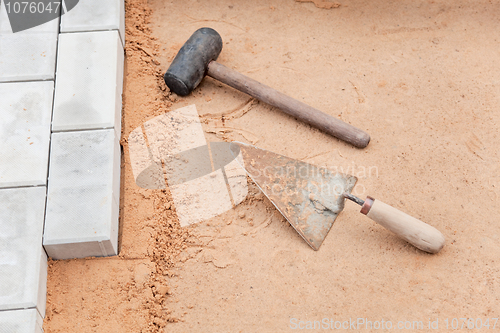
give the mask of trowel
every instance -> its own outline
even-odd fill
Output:
[[[345,199],[349,199],[361,206],[361,213],[367,216],[377,223],[394,233],[422,251],[433,253],[439,252],[444,245],[445,239],[441,232],[429,225],[379,200],[368,196],[364,201],[351,193],[357,181],[356,177],[341,173],[331,171],[327,169],[303,162],[240,142],[231,142],[230,147],[231,153],[256,184],[291,225],[314,250],[318,250],[326,237],[338,215],[344,208]]]

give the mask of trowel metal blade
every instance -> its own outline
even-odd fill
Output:
[[[357,180],[354,176],[338,173],[265,150],[246,144],[233,141],[230,145],[231,153],[236,157],[241,153],[242,158],[235,158],[263,192],[294,228],[314,250],[318,250],[338,215],[344,207],[344,198],[341,193],[351,192]]]

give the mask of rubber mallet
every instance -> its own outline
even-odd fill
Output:
[[[171,91],[181,96],[186,96],[197,87],[205,75],[207,75],[272,106],[276,107],[288,114],[326,133],[360,148],[367,147],[371,137],[365,132],[353,126],[331,116],[271,88],[220,64],[215,61],[221,52],[223,44],[221,36],[212,28],[202,28],[195,31],[179,51],[164,76],[165,82]]]

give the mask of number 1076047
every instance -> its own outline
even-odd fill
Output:
[[[14,13],[15,14],[28,14],[56,13],[60,10],[61,3],[60,1],[48,2],[19,2],[5,1],[6,10],[8,14]]]
[[[497,329],[497,324],[498,318],[483,318],[485,319],[479,318],[475,319],[471,318],[456,318],[450,319],[446,318],[444,321],[446,329],[451,329],[455,330],[460,329]]]

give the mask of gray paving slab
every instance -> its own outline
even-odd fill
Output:
[[[43,319],[35,309],[28,309],[24,310],[0,311],[0,333],[43,333],[42,324],[43,326]]]
[[[79,32],[105,30],[118,30],[123,44],[124,46],[124,38],[125,34],[124,23],[125,19],[124,0],[108,0],[104,1],[100,0],[84,0],[86,1],[81,1],[70,11],[61,17],[61,32]]]
[[[0,188],[22,186],[46,185],[48,163],[52,106],[54,81],[32,82],[0,83]]]
[[[91,256],[108,256],[117,254],[117,249],[120,173],[120,148],[117,136],[113,129],[99,130],[53,133],[52,137],[47,205],[43,243],[48,255],[55,259],[79,258]]]
[[[12,33],[4,2],[1,3],[0,10],[0,82],[48,80],[54,79],[57,43],[59,28],[59,17],[53,20],[39,26],[23,31]]]
[[[0,333],[43,332],[42,327],[46,303],[47,255],[41,243],[54,259],[117,255],[120,176],[120,148],[118,140],[121,129],[121,115],[124,56],[124,0],[87,0],[78,2],[76,7],[61,17],[31,29],[12,33],[4,2],[0,0]],[[55,97],[53,121],[53,137],[49,181],[47,181],[53,96]],[[56,72],[56,54],[58,58],[57,81],[54,85]],[[47,183],[49,195],[45,201]]]
[[[69,33],[60,35],[58,54],[56,89],[54,105],[52,130],[56,132],[63,131],[109,128],[115,128],[120,134],[121,126],[121,115],[124,53],[116,30],[97,32]]]
[[[33,308],[37,308],[41,316],[45,315],[47,268],[47,258],[42,246],[42,238],[46,191],[46,187],[33,187],[29,188],[0,189],[0,310],[7,310]]]

